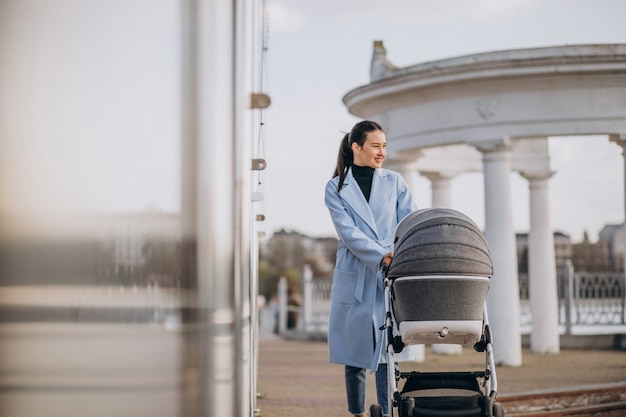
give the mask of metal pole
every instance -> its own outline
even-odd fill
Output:
[[[192,358],[182,367],[185,392],[184,416],[248,416],[252,413],[251,396],[251,368],[250,288],[251,210],[250,168],[251,154],[251,119],[250,115],[251,61],[248,48],[250,23],[249,4],[242,0],[185,0],[183,6],[183,142],[189,144],[183,148],[183,165],[190,164],[192,171],[186,170],[184,180],[191,178],[191,185],[185,184],[184,205],[192,205],[183,209],[195,238],[195,263],[197,270],[193,299],[196,319],[187,330],[190,336],[185,338],[184,352],[192,352]]]
[[[624,161],[623,167],[624,173],[624,221],[622,225],[622,233],[624,249],[623,256],[623,269],[624,269],[622,277],[622,304],[622,308],[621,321],[623,325],[626,321],[625,307],[626,305],[626,289],[625,291],[626,283],[626,135],[620,135],[618,144],[622,147],[622,153]]]
[[[198,105],[198,189],[198,286],[199,308],[202,312],[199,325],[207,330],[200,341],[203,348],[201,352],[201,377],[207,386],[200,386],[202,417],[219,415],[240,416],[242,407],[237,394],[241,365],[238,360],[240,336],[238,311],[240,278],[238,269],[237,238],[240,231],[237,197],[236,149],[237,151],[235,86],[237,72],[235,66],[235,3],[229,0],[217,0],[210,2],[195,0],[197,25]],[[215,146],[219,146],[219,158],[215,153]]]
[[[314,304],[313,297],[313,274],[310,265],[304,265],[302,275],[302,294],[301,319],[301,324],[300,328],[307,332],[312,331],[313,313]]]
[[[287,301],[288,295],[288,285],[286,277],[280,277],[278,285],[278,306],[279,310],[278,319],[278,334],[285,334],[287,327],[287,315],[288,305]]]
[[[184,290],[184,302],[181,313],[183,328],[182,338],[181,367],[180,371],[182,384],[181,407],[182,415],[186,417],[201,417],[204,413],[201,401],[201,394],[206,387],[200,371],[203,362],[201,358],[202,346],[201,341],[205,339],[204,331],[205,327],[200,325],[200,311],[198,307],[198,294],[197,247],[198,243],[197,210],[198,206],[197,193],[197,149],[198,145],[197,124],[197,83],[198,79],[197,52],[197,5],[195,1],[186,0],[181,3],[181,48],[182,52],[181,61],[181,185],[182,192],[181,199],[182,269],[182,286]]]
[[[564,297],[565,295],[565,302],[566,334],[570,335],[572,328],[572,317],[571,310],[572,306],[573,288],[573,265],[571,259],[567,259],[564,269],[565,274],[564,275],[566,287]]]
[[[258,303],[259,295],[258,281],[259,251],[259,231],[257,227],[258,208],[256,208],[254,202],[259,200],[251,196],[253,210],[252,214],[251,240],[249,297],[251,330],[249,347],[251,355],[250,372],[249,376],[250,384],[250,415],[256,415],[262,412],[257,406],[258,386],[259,332],[259,307]],[[250,4],[250,22],[251,31],[250,35],[251,65],[251,92],[263,92],[263,69],[266,24],[265,19],[265,0],[252,0]],[[251,120],[253,127],[250,138],[252,147],[255,139],[260,137],[263,123],[262,110],[265,107],[252,104],[252,109],[261,109],[255,111]],[[257,157],[263,149],[257,149],[253,154]],[[254,184],[254,170],[251,179],[251,185]]]

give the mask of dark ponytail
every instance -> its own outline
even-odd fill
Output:
[[[350,137],[350,133],[346,133],[341,141],[338,155],[337,160],[337,164],[334,172],[333,177],[339,176],[338,192],[342,187],[349,168],[353,161],[353,154],[350,142],[349,141]]]
[[[342,138],[337,159],[337,164],[334,172],[333,177],[339,176],[338,191],[341,191],[347,173],[353,162],[353,158],[352,143],[356,143],[361,147],[363,146],[370,132],[378,130],[383,131],[382,127],[376,122],[366,120],[355,124],[351,131]]]

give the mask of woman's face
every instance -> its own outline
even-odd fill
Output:
[[[383,131],[379,130],[375,130],[368,133],[365,141],[362,147],[355,143],[352,144],[353,156],[354,154],[353,163],[356,165],[364,167],[380,168],[386,155],[386,148],[387,144],[386,137]]]

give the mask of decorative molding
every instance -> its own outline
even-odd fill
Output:
[[[383,41],[375,40],[373,47],[373,52],[370,69],[370,80],[373,82],[377,80],[391,76],[396,69],[398,68],[387,59],[386,54],[386,50],[383,44]]]
[[[492,98],[482,98],[477,101],[476,109],[483,120],[488,120],[495,116],[499,107],[499,100]]]
[[[557,171],[551,171],[547,170],[549,171],[520,171],[519,174],[524,178],[531,182],[536,181],[547,180],[553,176],[556,172]]]
[[[443,180],[450,180],[462,172],[461,171],[445,170],[440,171],[420,171],[419,174],[427,178],[432,182]]]
[[[480,152],[485,153],[493,153],[507,151],[512,151],[514,144],[510,137],[505,137],[497,139],[485,140],[478,142],[472,143]]]

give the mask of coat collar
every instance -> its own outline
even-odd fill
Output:
[[[391,196],[393,188],[393,184],[387,179],[387,171],[382,169],[376,169],[373,176],[369,204],[365,198],[361,190],[350,169],[347,174],[340,194],[344,200],[355,212],[372,230],[377,235],[377,229],[375,220],[381,212]]]

